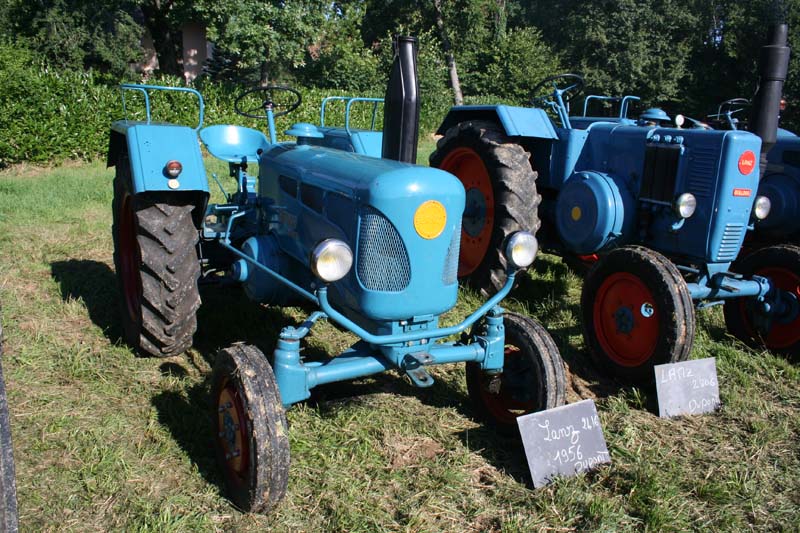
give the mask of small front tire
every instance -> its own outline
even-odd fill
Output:
[[[610,375],[631,383],[642,384],[653,383],[655,365],[683,361],[689,358],[693,342],[695,326],[694,308],[687,284],[673,263],[657,252],[640,246],[627,246],[615,249],[599,259],[585,279],[581,297],[583,336],[590,353],[598,367]]]
[[[290,458],[288,424],[273,371],[262,352],[253,346],[237,344],[218,352],[212,376],[212,399],[216,455],[223,472],[228,496],[237,507],[246,512],[266,513],[272,510],[285,495],[287,489]]]
[[[534,319],[513,313],[504,313],[505,351],[503,372],[497,377],[482,371],[479,364],[471,362],[466,364],[466,377],[468,393],[479,417],[500,433],[509,436],[518,434],[516,418],[523,415],[564,405],[566,396],[566,382],[564,365],[557,347],[547,331]]]

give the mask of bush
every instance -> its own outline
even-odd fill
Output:
[[[23,162],[58,162],[67,159],[92,159],[103,156],[107,149],[109,128],[112,122],[120,119],[143,120],[145,116],[143,97],[134,91],[126,91],[126,109],[124,113],[119,88],[102,84],[93,72],[62,71],[49,67],[27,50],[0,43],[0,106],[4,111],[0,116],[0,167]],[[422,102],[421,132],[431,132],[438,126],[452,102],[450,91],[443,82],[444,67],[432,53],[420,53],[420,73]],[[266,131],[265,121],[238,116],[234,111],[234,100],[246,87],[229,83],[200,81],[197,88],[205,96],[205,125],[224,123],[239,124]],[[289,115],[278,119],[279,139],[284,139],[283,132],[294,122],[319,123],[320,103],[325,96],[384,96],[385,73],[374,89],[366,92],[297,87],[303,97],[303,105]],[[155,92],[151,97],[152,119],[195,126],[197,121],[197,105],[193,98],[184,94]],[[343,125],[344,106],[333,104],[326,112],[326,124]],[[356,125],[369,123],[371,108],[368,104],[353,107],[353,120]],[[159,77],[147,81],[152,85],[183,86],[179,78]],[[381,70],[389,71],[387,65],[391,58],[381,55]]]

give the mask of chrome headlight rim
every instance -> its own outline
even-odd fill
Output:
[[[686,220],[695,214],[697,206],[697,202],[696,198],[692,193],[686,192],[677,197],[674,203],[674,210],[678,216]]]
[[[345,277],[351,270],[353,263],[353,253],[350,247],[344,242],[338,239],[330,238],[318,243],[314,248],[311,254],[310,260],[310,264],[312,271],[317,278],[327,283],[331,283],[339,280]]]
[[[525,231],[517,231],[508,238],[504,251],[505,258],[511,266],[517,269],[524,269],[530,266],[534,261],[538,254],[538,241],[532,233]]]
[[[771,201],[768,196],[762,195],[758,195],[754,202],[753,213],[754,217],[758,220],[762,220],[766,219],[769,215],[771,211]]]

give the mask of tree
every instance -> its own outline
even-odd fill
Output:
[[[267,84],[272,80],[304,65],[307,49],[313,43],[318,31],[336,5],[321,0],[242,0],[234,2],[221,2],[213,0],[203,0],[194,6],[209,26],[208,31],[209,38],[215,43],[215,53],[227,59],[231,66],[246,75],[256,75],[261,84]]]

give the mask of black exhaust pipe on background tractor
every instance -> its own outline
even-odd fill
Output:
[[[787,44],[788,34],[788,26],[784,21],[770,26],[768,44],[762,47],[759,59],[759,82],[754,96],[750,122],[750,131],[762,138],[762,145],[760,157],[760,176],[763,177],[767,167],[767,154],[776,142],[783,86],[787,76],[789,61],[790,49]]]
[[[416,162],[420,112],[419,85],[417,73],[417,38],[397,35],[393,44],[394,50],[394,59],[385,97],[382,154],[383,158],[412,163]]]

